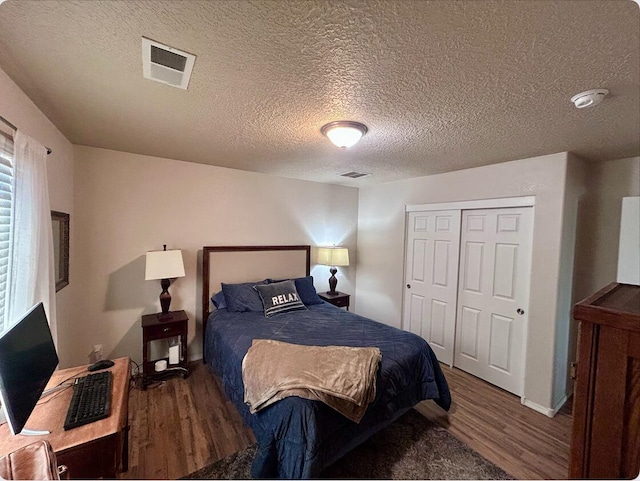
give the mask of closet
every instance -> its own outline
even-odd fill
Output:
[[[441,362],[457,367],[517,395],[523,395],[523,381],[533,225],[533,200],[527,198],[513,202],[516,206],[500,207],[509,202],[491,201],[463,203],[465,207],[438,210],[438,206],[414,206],[407,216],[407,230],[403,327],[427,340]]]

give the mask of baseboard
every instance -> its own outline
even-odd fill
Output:
[[[551,418],[553,418],[557,413],[563,406],[567,401],[569,396],[566,393],[557,404],[552,408],[547,408],[532,401],[523,397],[521,402],[526,406]]]

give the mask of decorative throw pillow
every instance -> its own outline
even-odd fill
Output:
[[[227,306],[227,310],[230,312],[262,312],[263,308],[262,301],[258,293],[253,287],[257,284],[266,284],[267,280],[266,279],[258,283],[254,282],[250,283],[230,284],[222,283],[222,290]]]
[[[292,279],[295,283],[296,290],[297,290],[301,301],[306,305],[321,304],[325,302],[318,296],[315,288],[313,282],[313,276],[307,276],[303,277]],[[282,280],[278,280],[268,279],[269,283],[283,282]]]
[[[295,286],[294,281],[289,280],[281,282],[262,285],[256,285],[255,288],[261,297],[265,315],[267,318],[281,313],[297,310],[307,310],[300,298]]]
[[[216,309],[226,309],[227,307],[226,300],[224,296],[224,292],[221,290],[213,296],[212,295],[211,300]]]

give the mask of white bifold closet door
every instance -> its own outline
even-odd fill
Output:
[[[456,320],[456,299],[458,287],[458,266],[461,210],[409,212],[407,230],[407,251],[405,285],[404,316],[403,323],[404,329],[419,335],[429,342],[439,361],[452,365],[454,357],[454,344]]]
[[[510,392],[519,395],[523,394],[523,379],[526,319],[528,306],[533,216],[531,207],[463,211],[460,250],[460,268],[454,365]]]
[[[413,211],[408,214],[403,327],[427,340],[440,361],[459,368],[517,395],[522,396],[526,324],[527,319],[533,223],[533,207],[510,207],[503,208],[431,211]]]

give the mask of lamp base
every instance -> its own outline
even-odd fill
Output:
[[[337,283],[337,279],[334,275],[338,272],[336,267],[331,267],[330,270],[331,276],[328,281],[330,289],[327,294],[335,295],[337,294],[336,289]]]
[[[171,302],[171,296],[168,291],[170,285],[170,281],[167,277],[167,279],[162,279],[161,282],[162,291],[159,297],[161,306],[162,315],[165,316],[169,313],[169,309]]]

